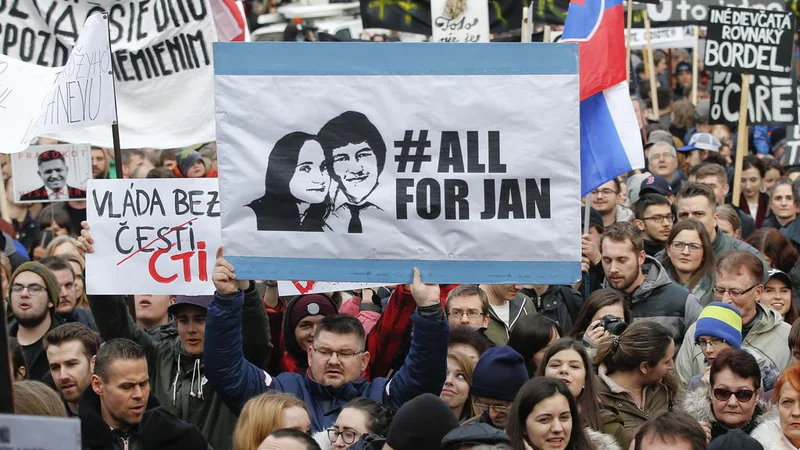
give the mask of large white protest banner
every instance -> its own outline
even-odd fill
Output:
[[[386,283],[357,283],[335,282],[301,281],[294,280],[292,281],[278,281],[278,291],[280,296],[291,296],[318,293],[336,292],[341,291],[366,289],[386,285]]]
[[[432,42],[454,42],[459,43],[490,42],[489,12],[489,2],[485,0],[431,0],[432,26]]]
[[[798,108],[796,91],[796,82],[793,78],[757,76],[750,76],[750,93],[748,97],[748,124],[784,124],[789,125],[796,124],[798,119],[797,112]],[[738,74],[721,72],[713,72],[712,77],[710,119],[710,124],[730,124],[738,122],[741,94],[742,76]]]
[[[373,46],[334,43],[322,46],[227,44],[215,43],[216,99],[223,237],[227,258],[235,265],[238,276],[250,279],[303,280],[393,283],[411,281],[412,267],[419,267],[425,280],[431,282],[515,282],[555,284],[574,282],[580,275],[579,83],[576,46],[495,44],[452,45],[444,44]]]
[[[78,450],[82,449],[81,436],[81,422],[76,418],[46,417],[22,415],[0,414],[0,448],[11,450],[33,449],[38,450]]]
[[[90,146],[85,144],[80,145],[67,144],[63,145],[37,145],[28,147],[25,151],[11,155],[11,164],[12,168],[15,203],[28,203],[79,200],[84,200],[86,196],[87,182],[92,177],[91,154]]]
[[[663,0],[657,5],[647,5],[647,11],[650,21],[657,26],[680,25],[706,25],[709,18],[709,6],[728,6],[776,11],[785,11],[785,0]]]
[[[215,259],[215,253],[220,244],[220,207],[218,183],[216,179],[121,179],[117,180],[90,180],[87,202],[87,215],[94,241],[94,253],[87,254],[87,293],[92,294],[175,294],[194,295],[211,294],[214,290],[211,275]]]
[[[740,8],[714,6],[709,9],[710,15],[706,39],[704,63],[706,70],[788,77],[792,70],[792,59],[794,51],[793,40],[795,29],[794,15],[790,12],[782,12]]]
[[[0,2],[0,53],[27,62],[43,66],[58,67],[64,66],[87,18],[102,9],[108,12],[111,53],[108,61],[102,61],[102,67],[111,66],[116,84],[120,133],[123,148],[169,148],[180,147],[214,140],[213,102],[207,100],[213,96],[212,44],[217,37],[209,0],[140,1],[136,0],[37,0],[39,1]],[[53,132],[50,136],[72,143],[85,143],[112,148],[112,133],[104,126]]]

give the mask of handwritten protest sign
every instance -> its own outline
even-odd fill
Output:
[[[432,12],[432,3],[426,0],[360,0],[360,14],[364,28],[380,28],[427,35],[432,35],[432,28],[438,27],[431,18],[441,15],[441,9],[434,8]],[[487,0],[485,6],[476,6],[480,8],[488,8],[488,23],[492,33],[502,33],[521,28],[523,4],[521,0]],[[467,31],[453,23],[449,25],[455,27],[450,31]],[[470,35],[475,34],[474,30]]]
[[[213,96],[212,88],[211,45],[217,37],[208,0],[173,0],[167,1],[109,0],[81,1],[39,0],[35,2],[0,2],[0,52],[25,62],[42,66],[59,67],[64,66],[87,18],[101,9],[107,11],[109,26],[107,33],[111,43],[110,59],[101,61],[100,67],[112,67],[116,88],[122,145],[126,148],[175,148],[214,140],[213,103],[206,100]],[[111,133],[104,126],[54,132],[49,135],[71,143],[89,143],[97,146],[112,147]],[[87,70],[85,63],[77,70]],[[92,96],[92,106],[97,98]]]
[[[331,282],[307,281],[295,281],[278,281],[278,291],[280,296],[292,296],[304,294],[321,293],[364,289],[387,285],[384,283],[353,283]]]
[[[650,32],[651,42],[651,47],[655,49],[682,48],[692,48],[694,44],[694,31],[692,27],[682,26],[684,27],[651,28]],[[646,47],[647,43],[647,35],[644,29],[635,29],[631,29],[630,47],[635,50],[640,50]]]
[[[800,126],[794,125],[787,128],[787,137],[782,163],[786,167],[800,166]]]
[[[28,147],[25,151],[17,153],[11,156],[14,191],[14,198],[16,203],[28,203],[79,200],[84,200],[86,196],[87,182],[91,177],[92,173],[91,162],[91,150],[89,145],[38,145]]]
[[[90,180],[87,202],[87,215],[94,241],[94,253],[87,254],[87,293],[92,294],[178,294],[191,295],[212,294],[214,289],[211,277],[216,251],[220,243],[220,203],[217,179],[141,179],[133,180],[120,179],[116,180]]]
[[[431,0],[433,42],[490,42],[489,27],[489,15],[488,2],[484,0]]]
[[[0,414],[0,448],[12,450],[25,449],[48,450],[81,450],[81,421],[75,418],[46,417],[22,415]],[[39,432],[35,430],[46,430],[46,432]]]
[[[751,76],[750,85],[750,94],[748,98],[748,124],[797,124],[797,107],[796,82],[793,78],[775,77]],[[710,124],[729,124],[738,122],[742,79],[742,75],[722,72],[716,72],[712,74]]]
[[[336,43],[323,46],[215,44],[216,98],[221,197],[225,199],[222,211],[223,241],[238,276],[259,279],[394,283],[411,281],[412,267],[419,267],[428,282],[521,282],[562,284],[580,277],[580,205],[577,48],[573,45],[509,44],[356,46]],[[548,112],[544,114],[518,115],[519,110]]]
[[[727,7],[711,7],[705,50],[705,66],[706,70],[788,77],[792,71],[793,39],[795,28],[794,17],[791,13]]]
[[[727,6],[758,9],[772,11],[785,11],[785,0],[662,0],[659,5],[647,5],[647,12],[651,22],[657,26],[692,25],[706,25],[709,19],[709,8],[713,6]],[[636,25],[643,26],[643,20],[638,20]]]

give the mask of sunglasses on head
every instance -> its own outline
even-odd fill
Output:
[[[753,398],[754,392],[753,390],[745,389],[739,390],[734,392],[726,389],[718,388],[713,389],[713,394],[716,399],[720,401],[728,401],[733,394],[739,402],[749,402]]]

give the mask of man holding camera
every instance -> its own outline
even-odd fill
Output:
[[[618,222],[605,229],[601,241],[602,262],[608,286],[622,293],[628,300],[634,320],[645,319],[660,323],[671,331],[675,342],[677,353],[688,327],[697,320],[702,309],[700,302],[684,288],[672,281],[657,259],[645,255],[642,232],[631,222]]]

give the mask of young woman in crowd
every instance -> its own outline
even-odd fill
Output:
[[[603,318],[608,315],[621,319],[627,324],[631,324],[632,318],[628,304],[623,295],[615,289],[606,288],[592,292],[584,304],[570,334],[573,339],[580,340],[590,349],[594,348],[602,337],[610,336],[603,326]]]
[[[525,361],[529,376],[533,376],[538,370],[545,352],[550,344],[560,338],[563,334],[557,322],[550,318],[540,314],[524,316],[518,321],[512,330],[508,343],[508,345],[523,357]]]
[[[474,330],[468,327],[456,327],[450,329],[448,337],[448,352],[453,353],[457,352],[465,355],[474,362],[472,363],[476,365],[480,357],[487,349],[493,346],[493,343],[478,330]]]
[[[715,263],[712,244],[704,225],[694,219],[687,219],[680,222],[673,227],[666,242],[666,252],[661,262],[671,279],[684,287],[697,297],[704,306],[713,301],[714,297],[713,289],[714,283]]]
[[[764,285],[764,290],[759,301],[761,304],[778,312],[783,316],[785,322],[791,325],[799,317],[797,307],[793,300],[793,283],[790,277],[783,271],[776,269],[771,269],[767,275],[767,280]]]
[[[798,258],[797,250],[790,240],[786,237],[776,228],[763,228],[754,232],[747,240],[748,243],[759,251],[764,257],[771,268],[778,269],[786,273],[790,273]]]
[[[557,379],[565,384],[574,397],[585,427],[587,435],[597,449],[609,450],[619,448],[617,442],[624,443],[624,430],[622,421],[614,410],[606,408],[600,408],[599,398],[596,391],[597,379],[592,367],[588,354],[580,341],[567,337],[558,340],[549,347],[545,355],[537,375]]]
[[[315,434],[315,438],[322,449],[344,450],[348,449],[361,440],[373,440],[377,438],[383,438],[387,436],[393,417],[393,413],[391,409],[375,401],[365,398],[356,398],[345,405],[333,426],[323,432]]]
[[[718,217],[717,224],[721,231],[725,234],[738,239],[741,237],[741,220],[735,209],[730,205],[719,205],[716,210]]]
[[[771,158],[762,158],[761,161],[765,169],[765,173],[762,184],[765,192],[770,193],[774,185],[786,172],[784,167],[776,159],[769,157]]]
[[[452,352],[448,354],[447,363],[447,375],[441,392],[440,397],[451,410],[461,423],[473,417],[477,410],[473,405],[474,399],[470,399],[470,386],[472,382],[472,373],[476,364],[467,355],[457,352]]]
[[[570,390],[560,381],[545,377],[536,377],[523,385],[513,403],[508,422],[507,433],[510,438],[514,450],[592,450],[593,446],[584,431],[579,410]]]
[[[312,346],[316,325],[326,317],[337,313],[336,305],[329,297],[323,294],[308,294],[295,297],[285,305],[285,309],[275,310],[268,310],[272,325],[277,321],[282,321],[282,327],[271,327],[272,341],[277,344],[274,349],[270,367],[270,373],[295,372],[304,374],[308,367],[308,350]]]
[[[777,423],[778,419],[775,407],[766,401],[760,401],[761,387],[761,373],[758,362],[753,355],[741,349],[729,348],[719,353],[711,365],[709,384],[701,383],[698,388],[688,393],[682,403],[682,409],[698,421],[710,433],[712,440],[734,429],[739,429],[749,434],[760,424],[769,420]]]
[[[769,207],[769,196],[764,192],[763,185],[763,179],[765,175],[765,169],[763,164],[759,158],[753,155],[749,155],[744,158],[744,163],[741,178],[741,192],[739,205],[742,211],[750,215],[755,221],[756,228],[761,228],[764,220],[767,216]]]
[[[289,428],[308,433],[311,425],[310,417],[305,404],[296,397],[290,394],[275,392],[270,392],[256,396],[246,402],[240,414],[234,430],[233,439],[233,450],[256,450],[262,441],[275,430]]]
[[[57,256],[78,255],[80,254],[77,248],[77,239],[71,236],[65,235],[63,236],[58,236],[49,243],[46,248],[46,256]]]
[[[52,389],[42,382],[30,380],[14,381],[14,410],[17,415],[63,417],[67,417],[66,408],[62,399],[56,391]]]
[[[660,324],[649,321],[641,321],[631,324],[620,336],[608,336],[602,339],[598,347],[594,362],[598,366],[599,384],[599,394],[602,404],[618,410],[624,422],[625,434],[625,442],[630,442],[634,435],[636,428],[657,412],[671,410],[679,389],[677,381],[670,373],[674,367],[673,360],[675,345],[670,331]]]
[[[751,436],[761,444],[765,450],[795,450],[800,447],[800,366],[795,365],[781,373],[776,386],[773,399],[778,408],[779,424],[769,421],[764,422],[753,430]]]

